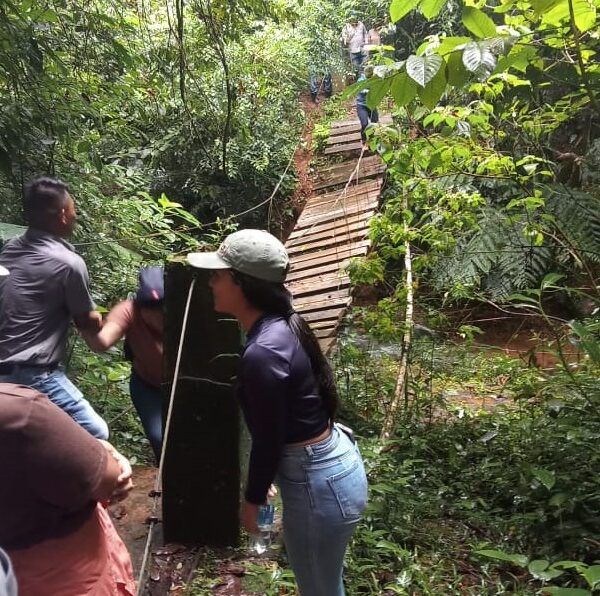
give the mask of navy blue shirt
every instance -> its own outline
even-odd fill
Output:
[[[242,356],[238,388],[238,395],[252,439],[248,481],[245,497],[248,502],[258,504],[265,503],[268,489],[275,477],[283,446],[288,443],[301,442],[321,434],[328,427],[328,418],[308,356],[284,318],[276,315],[266,315],[258,320],[250,329]]]

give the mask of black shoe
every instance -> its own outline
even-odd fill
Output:
[[[314,104],[318,103],[317,102],[317,94],[315,93],[311,93],[311,99]]]

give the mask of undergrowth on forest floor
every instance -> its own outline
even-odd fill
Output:
[[[379,409],[384,408],[395,383],[395,360],[382,349],[357,348],[355,341],[342,344],[335,363],[344,405],[342,415],[357,431],[370,482],[370,503],[350,549],[345,572],[347,594],[412,594],[451,595],[542,594],[549,585],[584,591],[554,591],[565,596],[589,593],[598,580],[600,552],[599,482],[598,477],[600,424],[597,409],[570,390],[559,369],[547,374],[505,355],[477,351],[468,345],[419,343],[413,352],[413,369],[419,372],[411,384],[411,396],[392,440],[383,444],[377,436],[380,420]],[[249,594],[295,594],[282,548],[269,559],[246,562],[241,584]],[[204,568],[188,588],[188,594],[208,594],[219,581]],[[589,395],[597,400],[600,384],[589,369]]]

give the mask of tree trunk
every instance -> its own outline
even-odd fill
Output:
[[[412,269],[411,248],[408,236],[409,227],[407,221],[404,222],[405,244],[405,279],[406,291],[405,328],[402,341],[402,349],[398,375],[393,398],[388,411],[385,417],[380,436],[382,440],[388,440],[395,426],[397,414],[400,407],[401,402],[406,395],[408,372],[408,361],[412,338],[414,301]],[[404,211],[408,209],[408,199],[406,194],[403,204]]]

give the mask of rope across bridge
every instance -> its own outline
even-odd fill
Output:
[[[343,155],[349,159],[337,164],[320,168],[312,185],[316,192],[308,200],[303,211],[286,243],[291,265],[287,284],[294,297],[294,306],[311,325],[325,353],[329,351],[334,343],[338,325],[346,309],[351,302],[350,281],[346,270],[351,258],[367,255],[371,243],[368,237],[369,221],[377,211],[385,167],[378,155],[368,156],[360,141],[360,125],[357,119],[333,123],[325,154]]]

